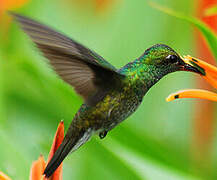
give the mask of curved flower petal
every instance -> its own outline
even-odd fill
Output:
[[[58,126],[53,142],[48,158],[47,163],[48,165],[48,163],[51,159],[58,148],[62,142],[64,138],[64,125],[63,121],[61,121]],[[61,180],[62,178],[62,162],[61,164],[56,170],[51,177],[52,180]]]
[[[11,178],[10,178],[2,172],[0,170],[0,180],[11,180]]]
[[[177,99],[184,98],[196,98],[205,99],[213,101],[217,101],[217,94],[206,90],[194,89],[185,89],[187,90],[182,90],[175,93],[169,95],[166,99],[167,102]]]
[[[41,155],[37,161],[33,162],[31,169],[30,176],[30,180],[46,180],[47,178],[46,179],[43,175],[46,165],[46,161],[45,163],[43,156]],[[55,136],[53,140],[53,144],[52,144],[50,152],[48,157],[48,161],[47,161],[48,163],[62,142],[64,137],[64,125],[63,121],[61,121],[58,126]],[[61,164],[49,179],[56,180],[62,180],[62,164]],[[0,175],[0,180],[1,180],[1,176]],[[5,180],[7,180],[6,178]]]
[[[189,56],[184,56],[183,60],[186,64],[187,63],[201,71],[204,72],[205,75],[201,75],[207,82],[215,88],[217,89],[217,67],[214,66],[203,61],[192,57],[188,55]],[[187,90],[182,90],[175,93],[169,95],[166,99],[166,101],[170,101],[181,98],[196,98],[205,99],[213,101],[217,101],[217,95],[216,93],[205,90],[195,89],[185,89]]]
[[[183,60],[187,63],[203,70],[205,72],[205,76],[202,76],[206,81],[214,87],[217,88],[217,67],[214,66],[203,61],[192,57],[188,55],[189,56],[184,56],[184,59]]]
[[[41,180],[43,172],[45,168],[46,163],[42,155],[41,154],[37,161],[34,161],[31,168],[30,176],[30,180]]]

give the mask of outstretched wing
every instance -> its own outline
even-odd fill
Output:
[[[28,18],[14,13],[10,13],[21,25],[24,31],[30,36],[33,41],[37,46],[43,53],[46,58],[49,59],[50,63],[59,76],[66,82],[73,86],[77,93],[81,95],[87,103],[91,105],[96,103],[102,99],[107,91],[112,88],[119,88],[121,80],[124,76],[117,72],[117,69],[94,52],[62,34],[55,31],[48,27]]]

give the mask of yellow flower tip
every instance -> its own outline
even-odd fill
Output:
[[[197,68],[202,72],[204,72],[204,74],[202,76],[207,82],[215,88],[217,88],[217,67],[214,66],[206,62],[195,58],[188,55],[189,56],[184,56],[183,59],[184,62],[196,67]]]
[[[10,178],[2,172],[0,170],[0,180],[11,180],[11,178]]]
[[[193,57],[189,55],[185,56],[183,56],[183,61],[187,63],[192,65],[195,64],[201,68],[203,68],[204,69],[206,73],[214,75],[216,78],[217,74],[217,67],[214,66],[206,62]]]
[[[185,55],[184,54],[183,59],[187,61],[187,60],[191,60],[193,58],[189,55]]]
[[[167,102],[169,102],[179,98],[179,95],[176,93],[172,93],[174,94],[170,94],[166,99]]]

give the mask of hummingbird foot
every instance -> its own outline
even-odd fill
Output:
[[[99,133],[100,140],[101,139],[102,139],[106,137],[107,133],[107,131],[103,131]]]

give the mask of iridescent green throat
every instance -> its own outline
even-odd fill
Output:
[[[140,84],[141,87],[142,85],[145,91],[146,91],[149,89],[162,78],[162,77],[171,72],[170,70],[165,67],[166,68],[159,67],[155,65],[149,64],[145,64],[146,59],[145,58],[143,59],[139,58],[134,61],[130,63],[129,63],[119,70],[120,73],[127,75],[128,79],[129,80],[134,84]]]

